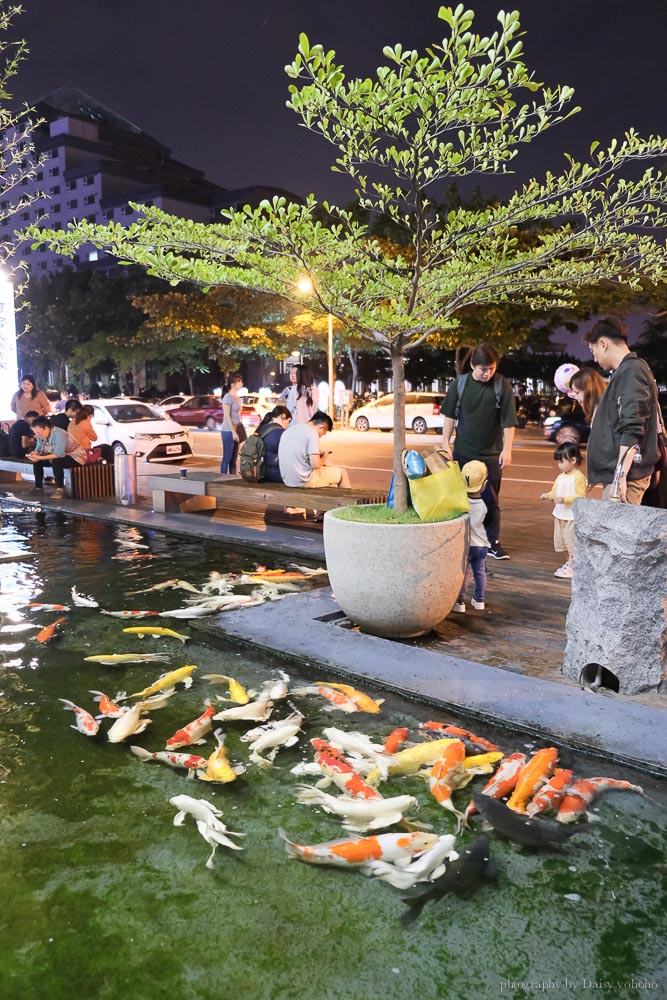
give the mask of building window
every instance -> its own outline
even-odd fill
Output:
[[[75,180],[70,180],[66,182],[66,190],[68,191],[72,191],[76,189],[77,185],[77,181]]]
[[[59,167],[53,167],[49,169],[49,176],[54,177],[59,175],[60,171]]]
[[[30,212],[22,212],[20,216],[21,220],[24,221],[29,221],[30,216]]]
[[[86,205],[90,205],[94,204],[96,199],[94,194],[92,194],[84,197],[84,204]]]
[[[96,215],[97,214],[93,213],[86,216],[86,221],[93,223],[96,221]]]
[[[42,181],[43,179],[43,171],[38,171],[35,176],[36,181]]]
[[[61,203],[57,203],[52,206],[52,212],[55,213],[59,213],[61,210]]]
[[[76,199],[72,199],[66,203],[68,209],[76,209],[78,206],[78,200]]]
[[[54,185],[51,189],[50,193],[53,195],[59,195],[60,193],[60,186],[58,185]]]
[[[25,246],[27,247],[23,248],[22,253],[25,255],[30,255],[32,252],[32,248],[29,246]]]
[[[21,182],[21,186],[27,186],[28,184],[28,180],[27,178],[23,178]]]
[[[61,230],[62,228],[62,223],[58,221],[57,221],[53,223],[51,228],[54,230]]]
[[[45,211],[47,211],[43,208],[38,208],[36,211],[36,217],[37,219],[41,218],[45,215]]]
[[[85,186],[89,186],[93,185],[95,180],[94,176],[90,175],[92,176],[87,176],[84,180],[84,184]]]
[[[123,215],[128,216],[132,215],[134,211],[131,206],[128,205],[123,207]]]
[[[99,258],[99,254],[97,249],[89,251],[88,256],[88,260],[91,261],[97,261]]]
[[[47,262],[45,261],[40,261],[38,267],[42,270],[46,270],[47,268]]]
[[[114,212],[113,208],[105,211],[104,215],[106,220],[113,220],[114,216]]]

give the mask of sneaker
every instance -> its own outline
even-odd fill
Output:
[[[63,489],[56,489],[51,495],[51,500],[56,500],[64,498],[65,494]]]
[[[573,576],[573,570],[567,563],[562,566],[554,572],[554,576],[560,578],[567,579],[571,579]]]
[[[464,602],[458,602],[454,604],[452,611],[459,613],[463,613],[467,610]]]
[[[477,610],[484,610],[485,608],[485,602],[483,601],[477,601],[473,598],[471,602],[473,608]]]
[[[510,558],[509,554],[503,549],[500,543],[496,543],[496,545],[489,548],[488,555],[498,560],[504,560]]]
[[[34,486],[27,490],[28,495],[39,495],[43,494],[43,488],[38,486]]]

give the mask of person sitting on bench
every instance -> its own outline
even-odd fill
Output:
[[[285,430],[280,439],[278,455],[281,478],[286,486],[314,488],[336,487],[351,488],[347,469],[327,465],[328,457],[331,453],[320,449],[320,439],[333,429],[333,422],[328,415],[318,410],[313,415],[310,420],[304,423],[295,422]]]
[[[28,453],[34,449],[36,443],[34,435],[32,431],[32,423],[39,415],[37,411],[31,410],[26,413],[24,418],[16,420],[9,429],[9,456],[24,459]]]
[[[32,429],[37,439],[36,449],[25,456],[33,462],[35,485],[28,493],[41,493],[43,488],[44,471],[45,465],[51,465],[57,488],[50,499],[61,499],[64,495],[64,469],[86,464],[87,450],[66,431],[52,426],[46,417],[37,417],[32,424]]]

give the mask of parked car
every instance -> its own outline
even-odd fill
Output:
[[[587,442],[590,432],[590,426],[586,420],[579,404],[574,403],[561,406],[556,414],[547,416],[544,420],[543,431],[545,440],[559,444],[566,442],[581,443]]]
[[[169,417],[180,424],[198,427],[205,427],[209,430],[213,430],[222,423],[224,417],[221,398],[213,395],[198,395],[190,398],[180,406],[169,410]]]
[[[171,395],[161,400],[157,404],[161,410],[166,411],[182,407],[186,403],[194,397],[191,395],[175,394],[177,395]]]
[[[90,400],[88,405],[92,406],[94,411],[92,421],[98,436],[97,443],[110,445],[116,454],[133,454],[146,461],[179,461],[193,454],[191,438],[189,432],[145,402],[128,400],[124,398]]]
[[[420,435],[432,430],[441,433],[443,426],[443,417],[439,410],[445,395],[431,392],[407,392],[406,397],[406,406],[405,427]],[[365,432],[373,428],[389,431],[393,430],[394,424],[393,406],[394,402],[393,393],[388,393],[354,411],[352,415],[352,424],[357,430]]]
[[[247,427],[254,427],[258,426],[265,414],[271,411],[276,406],[283,402],[278,395],[262,395],[251,393],[242,398],[241,422]]]

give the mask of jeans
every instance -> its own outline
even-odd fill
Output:
[[[64,489],[64,469],[73,467],[78,465],[79,463],[69,455],[62,458],[55,458],[49,461],[38,461],[33,464],[33,468],[35,480],[35,486],[39,488],[43,487],[44,471],[45,467],[51,466],[57,488]]]
[[[472,569],[474,580],[474,600],[480,602],[484,602],[486,590],[486,560],[488,550],[486,546],[470,546],[469,551],[468,564],[458,600],[460,603],[464,603],[464,597],[470,569]]]
[[[238,440],[235,440],[231,431],[222,430],[221,434],[222,442],[222,459],[220,469],[221,474],[236,474],[236,465],[239,446]]]
[[[498,460],[489,460],[479,459],[485,464],[488,474],[488,479],[485,487],[481,494],[481,498],[487,507],[487,514],[484,521],[484,525],[491,547],[495,548],[500,539],[500,518],[499,495],[502,477],[502,471]],[[454,451],[453,458],[462,467],[472,458],[463,456]]]

